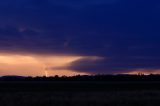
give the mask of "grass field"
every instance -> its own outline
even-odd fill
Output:
[[[1,106],[158,106],[160,103],[160,83],[158,82],[0,82],[0,102]]]

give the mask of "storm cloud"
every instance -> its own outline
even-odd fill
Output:
[[[65,68],[80,72],[99,73],[116,73],[127,72],[139,69],[150,70],[156,70],[160,69],[160,8],[160,1],[156,0],[136,0],[132,1],[126,0],[67,0],[0,0],[0,7],[0,51],[4,52],[21,52],[25,53],[46,54],[72,55],[83,56],[92,56],[103,57],[102,60],[93,60],[89,58],[80,59],[75,61],[71,63]]]

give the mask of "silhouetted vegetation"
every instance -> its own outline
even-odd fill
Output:
[[[146,75],[140,74],[142,75],[133,75],[121,74],[119,75],[85,75],[69,76],[63,76],[59,77],[58,75],[51,77],[31,77],[15,76],[4,76],[0,77],[0,81],[160,81],[160,76],[159,74],[155,75],[155,74]]]
[[[160,75],[96,75],[90,76],[86,75],[82,76],[78,75],[79,76],[75,76],[69,77],[65,76],[59,77],[60,76],[48,77],[32,77],[10,76],[4,76],[0,78],[0,104],[3,106],[158,106],[160,103]]]

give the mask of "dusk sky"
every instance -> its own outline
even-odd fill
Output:
[[[37,76],[67,75],[88,74],[120,74],[125,73],[132,74],[140,72],[148,74],[152,73],[155,74],[160,73],[160,0],[0,0],[0,76],[7,75]]]

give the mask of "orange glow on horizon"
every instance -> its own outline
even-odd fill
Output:
[[[17,54],[13,54],[5,53],[7,54],[1,53],[0,54],[0,76],[8,75],[12,75],[29,76],[45,76],[64,75],[68,76],[80,74],[88,74],[86,73],[75,72],[71,70],[53,70],[47,68],[54,67],[62,67],[70,63],[79,59],[84,58],[81,56],[67,56],[43,55],[33,55],[29,54],[27,55]]]
[[[154,69],[156,70],[151,70],[147,69],[149,70],[145,69],[139,69],[125,73],[124,74],[138,75],[141,74],[145,75],[156,74],[160,74],[160,70],[156,69],[158,70]]]
[[[79,60],[79,59],[88,58],[94,61],[100,60],[104,58],[100,57],[92,56],[87,57],[83,56],[75,56],[57,55],[45,55],[31,54],[9,53],[0,53],[0,76],[10,75],[27,76],[53,76],[57,75],[61,76],[65,75],[65,76],[84,75],[89,75],[89,73],[81,72],[77,72],[72,70],[62,69],[55,68],[58,67],[64,67],[71,63],[71,62]],[[153,70],[141,69],[137,69],[135,70],[126,72],[126,73],[121,72],[116,74],[137,74],[141,73],[145,75],[154,74],[160,74],[160,70]]]

